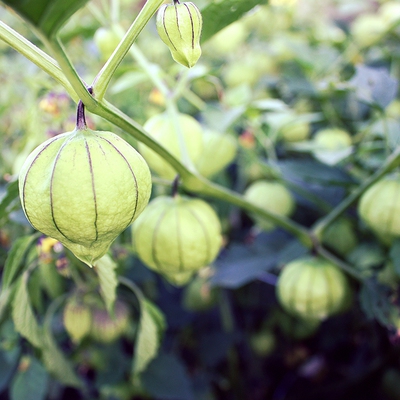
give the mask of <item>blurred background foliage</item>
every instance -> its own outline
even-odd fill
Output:
[[[0,223],[0,269],[13,265],[16,271],[30,271],[28,283],[6,289],[4,274],[0,299],[0,399],[161,399],[185,400],[248,399],[295,400],[330,399],[400,399],[399,240],[395,238],[389,242],[373,232],[359,216],[356,202],[349,206],[343,216],[328,227],[321,241],[343,263],[351,267],[358,279],[350,278],[352,303],[344,312],[321,321],[301,319],[288,314],[276,299],[276,279],[284,265],[309,253],[296,238],[283,230],[263,223],[230,204],[209,199],[221,219],[225,243],[216,262],[204,268],[186,287],[175,287],[142,264],[135,256],[129,229],[110,248],[117,275],[133,282],[150,303],[140,303],[127,286],[119,285],[114,319],[110,317],[95,275],[79,262],[55,240],[34,235],[17,201],[14,180],[27,155],[47,138],[75,128],[75,106],[63,89],[40,69],[0,41]],[[350,0],[271,0],[267,3],[254,1],[254,7],[244,13],[215,14],[220,25],[205,22],[203,54],[197,65],[185,73],[172,59],[168,49],[158,37],[153,18],[138,38],[137,45],[150,64],[150,74],[158,74],[170,85],[184,85],[178,103],[179,111],[193,115],[207,129],[229,136],[239,148],[232,163],[211,179],[242,194],[256,181],[273,181],[287,190],[294,203],[287,212],[294,221],[308,228],[337,206],[380,168],[400,143],[400,3],[394,1]],[[117,2],[91,1],[71,18],[59,33],[82,80],[91,82],[109,55],[95,39],[99,28],[112,28],[115,17],[126,30],[145,2],[139,0],[120,0],[118,16],[112,10]],[[146,73],[129,53],[114,76],[106,98],[141,124],[165,109],[165,100]],[[157,355],[137,378],[130,377],[142,307],[155,321],[148,336],[156,336],[165,329]],[[21,313],[51,328],[44,349],[35,348],[35,327],[21,337]],[[42,44],[22,21],[7,8],[0,8],[0,18],[41,48]],[[99,117],[88,114],[88,124],[99,130],[113,130],[137,147],[136,141]],[[169,183],[154,177],[153,197],[170,192]],[[206,14],[223,2],[199,0],[194,3]],[[6,299],[16,290],[17,295],[11,308]],[[67,322],[67,307],[74,321]],[[398,213],[396,201],[392,213]]]

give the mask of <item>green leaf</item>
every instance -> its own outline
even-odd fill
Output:
[[[397,240],[394,240],[390,250],[390,257],[393,263],[394,269],[397,275],[400,275],[400,241],[399,239],[395,239]]]
[[[72,365],[59,348],[56,343],[50,330],[46,329],[43,336],[43,343],[44,345],[42,355],[44,363],[48,371],[54,375],[60,382],[66,385],[74,387],[81,387],[82,384],[78,377],[73,369]]]
[[[52,333],[52,319],[57,309],[64,300],[65,299],[65,295],[54,300],[47,310],[43,325],[42,354],[43,361],[48,371],[52,374],[62,383],[68,386],[77,387],[77,388],[82,387],[82,383],[76,374],[70,362],[59,348]]]
[[[163,315],[159,309],[154,304],[143,298],[140,300],[141,310],[141,314],[136,342],[135,353],[133,368],[133,376],[135,377],[146,369],[151,360],[155,358],[158,352],[162,334],[165,329],[165,320]]]
[[[6,310],[7,311],[8,310],[8,306],[12,298],[15,291],[15,284],[13,284],[4,290],[1,290],[0,295],[0,325],[7,316]]]
[[[41,364],[34,358],[26,360],[28,366],[24,369],[20,370],[15,377],[12,383],[11,390],[11,400],[44,400],[48,389],[48,385],[49,377],[47,372]]]
[[[10,381],[18,365],[21,352],[19,347],[15,347],[11,350],[7,351],[0,351],[0,393],[4,391],[8,386],[9,388]]]
[[[0,197],[0,221],[7,216],[8,216],[8,210],[10,205],[18,198],[19,192],[18,184],[18,180],[14,180],[16,181],[11,182],[6,186],[6,190],[4,196]]]
[[[256,6],[260,4],[266,4],[268,0],[245,0],[247,1],[239,0],[213,0],[211,3],[201,10],[203,21],[203,26],[201,40],[202,44],[209,39],[220,30],[242,17],[242,15],[249,11]]]
[[[28,292],[28,288],[27,286],[29,275],[26,271],[19,280],[13,300],[12,309],[12,316],[15,326],[16,331],[20,333],[25,338],[36,347],[42,347],[43,342],[42,339],[42,331],[37,321],[32,308]]]
[[[10,251],[5,263],[2,281],[2,290],[7,289],[24,267],[23,262],[26,254],[32,243],[39,236],[36,234],[32,235],[26,236],[20,238],[15,241]]]
[[[67,20],[80,8],[86,4],[89,0],[3,0],[4,3],[11,8],[43,34],[48,37],[53,37]]]
[[[141,377],[141,381],[144,387],[151,396],[158,399],[193,399],[194,397],[193,390],[191,386],[191,382],[183,363],[178,358],[173,355],[160,353],[150,364],[148,368]]]
[[[389,327],[393,326],[392,318],[397,312],[396,308],[391,302],[391,297],[390,288],[385,285],[378,284],[373,278],[364,281],[360,293],[360,301],[361,307],[368,318],[375,319],[385,326]]]
[[[118,283],[115,268],[116,270],[117,265],[111,258],[109,255],[104,255],[101,259],[96,262],[95,269],[98,274],[100,285],[100,292],[105,302],[108,312],[112,313],[116,298],[116,290]]]

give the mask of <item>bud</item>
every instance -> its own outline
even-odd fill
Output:
[[[215,212],[205,201],[181,196],[170,197],[164,196],[159,196],[151,202],[144,212],[133,225],[133,240],[140,259],[149,267],[165,277],[175,285],[184,285],[194,273],[210,263],[215,259],[220,249],[222,242],[220,222]]]
[[[90,334],[94,340],[104,343],[110,343],[118,339],[128,330],[129,322],[129,310],[126,304],[118,300],[115,304],[114,316],[111,316],[105,308],[95,308],[92,313],[93,319]]]
[[[25,162],[20,172],[19,181],[20,198],[26,217],[34,228],[59,241],[73,252],[76,257],[90,266],[105,254],[113,241],[139,214],[147,204],[151,190],[151,176],[147,164],[137,151],[121,138],[113,133],[93,131],[88,128],[62,134],[48,140],[34,150]]]
[[[214,306],[217,302],[219,293],[218,288],[210,286],[209,277],[199,275],[191,281],[185,288],[183,292],[183,297],[182,299],[184,308],[190,311],[199,312],[208,310]]]
[[[195,65],[201,55],[200,40],[202,25],[202,18],[199,9],[191,2],[184,2],[180,4],[178,0],[174,0],[174,4],[165,4],[161,6],[157,14],[156,23],[158,32],[160,37],[169,48],[172,56],[175,61],[189,68]]]
[[[73,342],[78,343],[90,332],[92,320],[91,312],[90,308],[86,305],[80,302],[75,298],[70,298],[64,308],[63,316],[63,320],[64,326],[68,334],[71,338]]]

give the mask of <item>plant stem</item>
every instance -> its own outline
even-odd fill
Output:
[[[267,219],[276,225],[286,230],[294,235],[308,248],[312,248],[313,243],[307,230],[289,219],[283,217],[260,208],[250,203],[237,193],[218,185],[191,171],[186,167],[166,149],[147,135],[143,128],[117,108],[104,100],[93,109],[86,107],[90,111],[106,119],[149,147],[159,155],[173,167],[181,177],[182,183],[182,187],[188,191],[215,198],[234,204],[245,210],[258,215]]]
[[[48,48],[53,52],[54,56],[61,68],[66,77],[72,86],[79,97],[86,106],[90,106],[93,110],[97,106],[97,102],[88,91],[87,87],[83,81],[82,81],[74,67],[66,53],[66,52],[60,40],[57,37],[50,41],[46,39],[42,39]]]
[[[149,62],[140,49],[136,44],[133,44],[130,49],[130,54],[142,69],[147,75],[156,87],[164,97],[166,99],[170,97],[171,93],[169,88],[164,81],[160,78],[159,73],[159,67]]]
[[[179,161],[167,150],[147,135],[141,126],[106,101],[97,101],[89,92],[85,84],[81,80],[69,59],[59,39],[48,41],[44,38],[45,44],[52,50],[62,70],[56,64],[54,60],[31,43],[19,35],[0,21],[0,37],[6,42],[56,79],[67,89],[73,99],[77,101],[77,97],[81,99],[86,108],[91,112],[104,118],[113,123],[149,147],[168,162],[182,178],[182,187],[186,190],[220,199],[231,203],[251,212],[266,218],[295,235],[307,247],[312,248],[312,242],[306,229],[287,219],[261,209],[249,203],[239,194],[219,186],[192,172]],[[136,19],[137,23],[132,25],[126,36],[125,43],[137,35],[162,1],[163,0],[149,0],[144,8]],[[110,65],[99,76],[96,84],[101,92],[95,94],[101,97],[104,93],[114,70]],[[111,57],[117,63],[117,54],[121,55],[121,49]]]
[[[55,60],[24,37],[0,20],[0,38],[12,48],[20,53],[52,77],[63,86],[74,101],[78,102],[79,98],[74,89],[66,77],[61,69],[57,64]]]
[[[322,246],[318,245],[314,247],[315,252],[325,259],[332,262],[345,272],[360,282],[362,282],[365,280],[364,276],[354,268],[350,266],[346,263],[335,256],[327,250]]]
[[[116,24],[119,22],[120,16],[119,14],[120,8],[119,0],[111,0],[110,3],[110,16],[111,22],[112,24]]]
[[[155,13],[159,7],[163,2],[163,0],[148,0],[145,4],[136,18],[115,50],[97,76],[93,86],[94,92],[99,100],[103,99],[112,77],[123,59],[138,36],[150,19]]]
[[[312,228],[311,230],[315,236],[319,239],[321,239],[323,233],[326,228],[346,211],[368,188],[380,179],[398,165],[400,161],[400,146],[390,156],[382,167],[372,175],[363,183],[352,193],[339,204],[328,214],[317,222]]]

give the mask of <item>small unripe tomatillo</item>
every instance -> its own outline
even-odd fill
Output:
[[[180,3],[178,0],[174,0],[172,4],[165,4],[161,6],[157,14],[156,21],[157,30],[160,37],[169,48],[172,56],[175,61],[189,68],[195,65],[201,54],[200,39],[202,27],[202,17],[200,11],[194,3],[190,2],[184,2]]]

